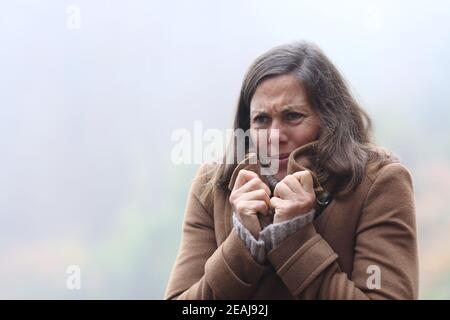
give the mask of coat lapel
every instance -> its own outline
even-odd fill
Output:
[[[290,155],[288,162],[287,174],[291,174],[298,171],[307,170],[311,172],[313,178],[314,186],[316,193],[324,191],[324,189],[319,182],[315,169],[314,162],[315,164],[315,148],[317,144],[317,140],[307,144],[294,150]],[[237,165],[232,174],[228,186],[229,191],[233,190],[239,171],[245,169],[257,173],[264,182],[269,185],[267,178],[263,175],[261,175],[261,166],[255,153],[249,153],[244,160]]]

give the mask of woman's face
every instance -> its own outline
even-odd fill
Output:
[[[299,147],[315,140],[318,138],[320,128],[319,124],[319,120],[308,101],[304,89],[298,80],[291,74],[287,74],[269,78],[263,81],[258,85],[251,101],[250,110],[250,125],[252,141],[257,145],[262,145],[263,141],[258,141],[263,138],[258,133],[260,129],[269,129],[266,144],[268,155],[279,159],[279,169],[276,178],[280,180],[286,176],[288,157],[291,152]],[[276,142],[278,136],[278,154],[270,155],[271,144]]]

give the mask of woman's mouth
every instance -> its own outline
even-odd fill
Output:
[[[284,167],[287,166],[288,161],[290,153],[285,153],[283,154],[279,154],[278,156],[274,157],[276,161],[277,159],[280,167]]]
[[[286,154],[280,154],[278,157],[279,160],[281,161],[287,159],[289,157],[289,153],[284,153]]]

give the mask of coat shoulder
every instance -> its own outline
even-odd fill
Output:
[[[381,178],[391,178],[397,180],[397,179],[406,180],[412,183],[412,175],[409,169],[403,164],[399,162],[389,162],[389,163],[382,165],[383,166],[370,164],[367,166],[366,175],[367,178],[370,182],[372,184]]]

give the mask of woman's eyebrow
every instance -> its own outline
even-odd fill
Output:
[[[251,111],[251,117],[252,117],[257,114],[267,115],[268,113],[263,109],[258,109]]]
[[[287,105],[282,108],[281,113],[292,112],[290,111],[295,111],[299,112],[300,111],[304,112],[308,110],[308,106],[305,104],[294,104],[292,105]],[[265,109],[261,108],[260,109],[256,109],[252,110],[250,114],[251,116],[252,117],[257,114],[263,115],[267,115],[268,113]]]
[[[301,111],[308,108],[306,104],[297,104],[295,105],[288,105],[284,107],[282,111],[283,113],[293,111]]]

